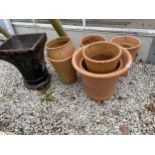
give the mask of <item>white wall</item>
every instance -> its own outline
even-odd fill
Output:
[[[53,39],[59,36],[57,34],[52,28],[45,28],[30,26],[21,26],[17,25],[19,26],[14,26],[14,28],[17,34],[32,33],[38,33],[45,32],[47,34],[48,40]],[[79,46],[79,43],[80,37],[88,33],[96,33],[102,35],[103,35],[109,39],[109,41],[112,37],[113,36],[118,34],[116,33],[104,32],[98,31],[94,31],[78,30],[66,30],[67,33],[72,40],[76,48],[80,47]],[[139,55],[137,59],[137,62],[140,58],[141,59],[144,61],[146,60],[152,41],[152,37],[137,36],[140,37],[142,41],[142,45],[139,51]]]

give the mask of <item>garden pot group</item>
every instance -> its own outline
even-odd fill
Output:
[[[107,41],[105,37],[95,34],[88,34],[90,35],[83,36],[80,40],[80,48],[76,50],[70,38],[66,36],[57,38],[49,41],[46,44],[47,55],[49,60],[62,80],[66,84],[71,84],[75,82],[77,77],[75,72],[77,71],[81,74],[86,92],[89,97],[95,100],[107,100],[113,95],[117,81],[119,77],[127,73],[132,63],[135,58],[139,48],[140,48],[141,42],[138,38],[130,36],[119,36],[113,37],[111,41]],[[0,48],[0,58],[11,63],[16,66],[23,76],[26,88],[37,89],[49,83],[50,81],[50,76],[47,70],[45,61],[44,56],[44,48],[47,37],[45,33],[35,34],[17,35],[12,37],[2,44]]]
[[[104,37],[93,34],[89,35],[86,35],[80,39],[80,44],[81,48],[76,51],[73,56],[72,61],[74,68],[81,74],[83,81],[84,87],[88,96],[93,99],[96,100],[107,100],[113,95],[117,81],[120,77],[127,73],[131,65],[140,46],[140,41],[138,38],[130,36],[118,36],[113,38],[112,41],[106,41],[108,40]],[[119,38],[117,37],[123,38],[121,43],[115,40],[114,38]]]
[[[49,60],[52,64],[58,74],[62,80],[65,84],[71,84],[75,82],[76,80],[76,72],[72,65],[71,61],[73,53],[74,53],[75,49],[72,42],[71,42],[70,38],[66,37],[60,37],[53,40],[51,40],[46,44],[47,54]]]

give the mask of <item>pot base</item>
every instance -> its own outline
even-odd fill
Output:
[[[37,80],[33,81],[29,81],[24,79],[24,82],[23,80],[25,87],[27,87],[29,89],[33,89],[31,90],[35,89],[33,90],[38,89],[39,89],[44,86],[50,83],[51,76],[48,72],[45,76]]]
[[[113,79],[103,79],[105,80],[99,79],[93,79],[85,77],[83,77],[83,82],[85,91],[88,97],[89,97],[94,100],[99,101],[104,101],[109,100],[112,96],[114,92],[116,86],[117,80],[120,78],[118,77],[117,77]],[[96,84],[97,87],[95,87]],[[95,82],[95,85],[94,84]]]

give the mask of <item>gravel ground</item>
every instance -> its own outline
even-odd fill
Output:
[[[16,134],[154,134],[155,132],[155,70],[155,66],[139,63],[133,64],[127,77],[121,77],[117,84],[117,87],[114,96],[109,101],[101,102],[97,102],[92,100],[87,97],[83,90],[82,83],[80,76],[75,84],[68,86],[63,84],[49,63],[47,62],[48,69],[52,76],[50,87],[48,90],[36,91],[29,90],[24,87],[21,75],[15,67],[3,61],[0,61],[0,131],[8,132],[12,132]]]

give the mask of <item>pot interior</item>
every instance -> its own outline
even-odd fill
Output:
[[[109,55],[105,55],[104,54],[100,55],[97,55],[92,57],[93,60],[99,60],[99,61],[112,59],[113,57]]]
[[[91,59],[98,61],[104,61],[109,60],[114,58],[119,54],[120,50],[116,45],[108,43],[96,43],[98,44],[93,44],[88,46],[85,50],[85,52],[84,50],[86,56]]]
[[[101,41],[105,41],[105,39],[99,36],[89,36],[85,38],[84,38],[82,42],[84,46],[87,45],[88,45],[95,42]]]
[[[61,37],[59,38],[58,38],[54,40],[53,40],[47,44],[47,47],[50,48],[57,48],[63,46],[69,42],[71,40],[69,38],[65,37]]]
[[[121,43],[120,45],[125,48],[132,48],[132,45],[127,43]]]

